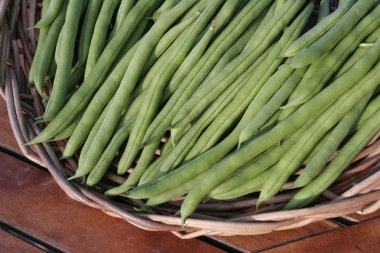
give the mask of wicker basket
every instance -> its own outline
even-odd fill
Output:
[[[67,179],[76,169],[76,159],[61,161],[57,158],[61,156],[65,141],[28,146],[21,145],[32,139],[44,126],[42,124],[34,125],[34,119],[43,114],[45,104],[38,95],[34,87],[28,87],[26,77],[31,64],[33,53],[36,47],[37,31],[27,28],[32,26],[38,18],[41,3],[36,0],[0,0],[0,85],[1,95],[6,101],[11,124],[16,138],[23,153],[31,160],[47,168],[55,180],[68,196],[89,206],[100,209],[108,214],[125,220],[143,229],[158,231],[170,231],[182,238],[191,238],[203,235],[251,235],[268,233],[277,230],[284,230],[303,226],[324,219],[342,216],[354,213],[366,214],[379,210],[380,204],[380,133],[372,141],[360,154],[335,184],[319,198],[318,205],[302,209],[287,211],[280,210],[294,193],[286,192],[276,196],[264,204],[262,209],[254,210],[257,195],[240,198],[233,201],[223,202],[210,201],[200,205],[196,212],[186,222],[186,226],[182,226],[178,213],[182,199],[176,199],[171,202],[143,212],[136,211],[134,207],[141,207],[145,202],[126,199],[109,199],[103,196],[102,192],[126,180],[110,171],[107,176],[96,188],[90,188]]]

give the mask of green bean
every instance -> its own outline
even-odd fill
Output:
[[[199,12],[202,12],[207,5],[208,1],[209,0],[200,0],[192,6],[179,20],[179,22],[182,22],[192,16]]]
[[[287,74],[289,73],[290,77],[285,81],[281,87],[274,87],[274,89],[278,90],[274,95],[268,102],[251,120],[244,128],[240,134],[239,139],[239,146],[250,138],[257,133],[257,132],[270,118],[280,107],[288,98],[290,94],[298,84],[305,72],[307,68],[302,68],[293,73],[285,69],[283,71]],[[285,65],[283,68],[287,68]]]
[[[79,114],[77,118],[65,129],[60,133],[55,136],[51,141],[56,141],[65,139],[69,138],[72,134],[82,115],[82,114],[83,113]]]
[[[320,22],[290,45],[283,53],[283,57],[291,57],[296,55],[309,45],[313,43],[317,40],[334,26],[346,13],[352,6],[356,2],[353,0],[349,0],[338,6],[338,7],[334,12],[324,19],[320,21]]]
[[[190,57],[184,59],[190,50],[198,35],[203,29],[203,28],[211,18],[222,3],[222,1],[218,2],[214,1],[208,5],[195,24],[193,29],[189,30],[183,42],[176,49],[168,60],[166,64],[162,65],[162,74],[157,78],[153,82],[151,91],[146,98],[141,110],[141,117],[137,117],[137,122],[135,126],[132,130],[131,136],[127,146],[126,151],[121,159],[119,164],[122,169],[118,172],[122,174],[129,167],[138,151],[146,131],[155,113],[160,101],[164,87],[164,86],[177,68],[182,63],[179,69],[185,64],[192,64],[188,62],[198,58],[191,53],[195,51],[190,51]],[[229,18],[235,8],[237,1],[227,1],[214,20],[222,28],[224,20]],[[197,44],[195,48],[196,55],[197,53],[197,46],[201,44],[203,47],[203,38],[211,39],[213,35],[213,32],[209,32],[210,36],[204,35],[200,43]]]
[[[90,73],[101,55],[106,44],[107,32],[113,16],[115,10],[118,6],[120,4],[120,0],[108,0],[103,2],[101,9],[94,27],[93,34],[91,40],[86,63],[85,78]]]
[[[278,0],[275,8],[275,13],[277,13],[285,3],[287,1],[285,0]]]
[[[178,87],[201,57],[204,52],[207,48],[207,46],[213,37],[223,28],[225,24],[233,13],[234,6],[240,3],[235,1],[231,1],[226,3],[224,7],[220,10],[218,16],[216,16],[209,28],[209,30],[204,33],[201,38],[194,47],[174,74],[169,83],[165,89],[163,96],[163,100],[167,100],[170,96]],[[165,35],[160,41],[156,48],[157,49],[162,41],[166,43],[165,38],[164,39]],[[198,12],[193,15],[198,16],[199,14]],[[171,36],[170,31],[166,34]],[[181,22],[188,21],[185,20]],[[215,29],[215,24],[217,25]]]
[[[87,60],[88,54],[90,47],[91,39],[94,32],[95,24],[100,11],[101,5],[103,1],[101,0],[90,0],[88,4],[81,31],[78,44],[78,55],[79,65],[85,64]]]
[[[231,47],[229,50],[224,53],[212,69],[205,79],[205,82],[213,78],[230,62],[237,56],[240,54],[244,47],[247,43],[249,39],[257,29],[259,25],[260,16],[257,21],[251,26],[248,29]],[[172,90],[176,90],[181,82],[186,78],[184,74],[182,79],[180,79],[173,77],[168,85],[167,90],[171,91]],[[182,71],[182,73],[187,72],[187,74],[191,70],[189,65],[187,70]],[[217,32],[215,29],[213,33]],[[177,78],[177,71],[176,76]],[[169,91],[164,91],[167,92]]]
[[[97,160],[102,153],[104,153],[104,150],[108,144],[109,143],[104,143],[105,148],[101,149],[92,148],[92,145],[96,145],[94,141],[96,135],[90,137],[93,138],[86,151],[85,155],[82,154],[80,158],[80,162],[77,170],[75,174],[72,178],[80,177],[85,175],[93,169],[97,162]],[[129,110],[123,114],[118,123],[118,129],[123,128],[123,126],[127,126],[129,129],[132,121],[134,125],[136,117],[143,102],[143,96],[137,96],[129,107],[129,103],[132,101],[125,103],[125,107]],[[105,110],[107,110],[104,117],[104,119],[109,112],[110,106],[115,99],[114,96],[110,101]],[[125,138],[123,141],[119,140],[117,145],[121,145],[122,143],[129,135],[130,130],[128,130],[128,133],[123,133],[121,138]],[[107,167],[105,163],[99,165],[99,167]]]
[[[340,175],[347,167],[355,157],[365,146],[380,129],[380,110],[377,110],[376,112],[362,128],[346,143],[337,156],[323,172],[315,179],[299,191],[288,203],[285,207],[285,209],[291,209],[304,207],[312,202],[330,186]]]
[[[229,50],[224,53],[215,65],[207,76],[205,80],[206,82],[211,79],[215,77],[223,68],[237,56],[240,54],[244,47],[247,43],[249,39],[257,28],[259,22],[255,22],[256,25],[252,25],[232,46]],[[170,88],[170,83],[169,86]]]
[[[143,38],[139,46],[130,63],[118,89],[115,94],[116,99],[112,104],[111,102],[110,112],[106,117],[99,131],[94,140],[96,144],[89,149],[96,150],[98,151],[103,149],[105,145],[112,136],[120,116],[124,109],[124,103],[136,85],[143,69],[143,67],[154,47],[163,34],[173,23],[180,16],[192,5],[193,5],[195,0],[183,1],[166,13],[158,20],[156,22],[149,31]]]
[[[142,38],[148,26],[149,26],[150,20],[146,19],[143,19],[136,28],[136,29],[129,39],[127,43],[126,43],[121,51],[121,53],[117,58],[115,62],[116,63],[118,63],[124,56],[126,54],[135,46],[135,44],[139,42]],[[148,66],[151,67],[151,65]]]
[[[256,42],[246,53],[241,55],[225,67],[221,73],[206,84],[203,84],[182,107],[172,121],[172,126],[184,125],[188,124],[201,113],[202,113],[209,104],[230,84],[235,80],[238,75],[235,73],[240,73],[246,69],[257,57],[261,55],[274,39],[281,32],[284,27],[294,16],[306,1],[301,0],[294,3],[295,2],[288,1],[274,17],[269,23],[264,24],[264,26],[255,33],[256,38]]]
[[[191,178],[202,173],[210,168],[210,167],[221,159],[237,144],[239,132],[238,130],[234,130],[234,132],[229,135],[220,143],[213,148],[198,156],[187,163],[153,182],[141,186],[129,192],[127,195],[132,198],[149,198],[160,194],[185,182]],[[269,137],[262,137],[264,136],[268,136],[268,132],[267,134],[262,135],[258,144],[259,144],[252,149],[247,153],[252,153],[252,156],[248,155],[252,160],[254,157],[254,153],[258,154],[275,144],[278,143],[278,139],[274,139],[269,133]],[[312,9],[310,4],[309,6],[293,23],[290,30],[297,26],[301,31],[303,26],[299,23],[306,23],[308,16]],[[238,153],[247,155],[245,151],[248,145],[240,149]],[[293,124],[295,123],[299,124],[298,118]],[[280,131],[281,133],[286,131]],[[245,160],[244,164],[248,160]],[[303,22],[299,21],[303,20]]]
[[[149,144],[148,146],[144,147],[144,148],[139,158],[136,166],[130,174],[124,183],[116,187],[111,189],[106,192],[107,195],[119,195],[127,191],[136,185],[139,181],[151,163],[154,157],[155,152],[160,142],[161,141],[157,141],[156,143]]]
[[[87,135],[100,114],[102,113],[103,109],[114,94],[119,86],[122,79],[123,75],[127,68],[138,46],[136,45],[124,56],[111,73],[96,93],[87,107],[83,116],[74,131],[72,136],[67,143],[63,155],[65,157],[71,157],[79,148],[83,144],[85,140]]]
[[[66,96],[68,92],[66,81],[70,79],[71,73],[71,65],[73,60],[74,54],[74,46],[80,19],[80,15],[78,15],[78,10],[82,10],[83,0],[76,1],[69,1],[67,8],[64,24],[62,30],[62,39],[60,51],[65,52],[65,57],[60,57],[57,63],[57,69],[54,81],[54,85],[45,111],[43,116],[44,120],[51,120],[60,110],[64,104]]]
[[[85,67],[82,63],[81,65],[78,64],[72,68],[71,73],[71,77],[69,83],[68,90],[71,91],[75,91],[78,86],[82,83],[84,78]]]
[[[260,28],[265,24],[270,22],[270,21],[273,17],[275,13],[278,1],[276,0],[270,5],[266,7],[267,11],[262,13],[260,16],[261,18],[254,22],[257,23],[258,26],[259,27],[254,30],[256,30],[255,33],[250,39],[247,43],[243,50],[243,52],[244,52],[250,48],[255,45],[256,37],[257,37],[256,33],[259,33],[258,29],[258,28],[262,29]]]
[[[356,50],[350,57],[343,65],[336,74],[335,76],[337,77],[339,76],[348,70],[354,65],[356,61],[362,57],[369,49],[369,47],[365,47],[359,46]],[[377,28],[376,30],[372,32],[370,36],[365,40],[365,43],[374,43],[380,36],[380,28]]]
[[[127,139],[130,133],[131,129],[133,125],[133,121],[129,121],[126,125],[123,125],[118,129],[110,142],[89,174],[86,180],[86,185],[93,186],[99,182],[105,174],[108,168],[123,142]]]
[[[144,207],[155,206],[166,202],[171,200],[176,197],[180,196],[188,192],[194,186],[197,181],[201,179],[202,175],[203,174],[201,174],[188,181],[181,185],[175,188],[170,191],[165,192],[159,195],[149,199],[146,203]]]
[[[153,15],[153,20],[156,21],[157,21],[162,14],[168,11],[178,4],[181,1],[179,0],[166,0],[160,7]]]
[[[35,26],[37,28],[42,28],[47,27],[51,24],[53,23],[53,22],[59,14],[59,13],[64,2],[63,0],[56,0],[54,1],[50,1],[50,2],[47,9],[46,10],[45,15],[43,15],[41,19]]]
[[[303,135],[297,144],[290,149],[283,157],[277,165],[275,171],[268,181],[264,183],[258,202],[259,203],[271,197],[279,191],[288,178],[300,164],[310,150],[327,131],[333,126],[357,103],[366,99],[368,93],[372,93],[376,86],[374,87],[369,85],[365,87],[368,78],[370,78],[373,72],[372,71],[365,76],[363,80],[349,90],[332,105],[327,111],[322,114],[308,131],[309,133]],[[351,81],[358,82],[377,60],[380,54],[380,40],[379,38],[377,45],[378,48],[373,48],[372,52],[368,52],[368,57],[363,57],[355,66],[362,71],[353,71],[349,74],[355,74],[359,75]],[[371,54],[373,54],[373,59]]]
[[[365,109],[363,113],[361,114],[359,119],[356,125],[355,129],[357,130],[363,127],[366,123],[372,116],[379,107],[380,109],[380,96],[377,95],[377,97],[373,99],[372,100]]]
[[[265,105],[277,89],[272,87],[277,87],[283,83],[287,77],[291,74],[292,70],[288,68],[278,72],[271,77],[272,74],[282,62],[282,60],[277,58],[285,46],[296,38],[303,28],[303,26],[306,22],[308,17],[304,17],[303,22],[296,23],[284,34],[278,43],[274,47],[270,54],[260,66],[257,71],[257,75],[260,76],[265,73],[255,89],[243,90],[237,95],[236,102],[231,104],[228,108],[219,115],[204,133],[194,147],[191,153],[191,157],[205,151],[213,146],[223,134],[225,130],[229,128],[245,110],[247,110],[246,115],[251,115],[250,117],[246,116],[249,120]],[[241,126],[245,125],[248,121],[244,123],[240,123],[238,128],[233,135],[240,134]],[[307,9],[311,12],[311,7]],[[227,147],[230,149],[233,147]],[[261,89],[262,86],[265,87]]]
[[[158,57],[171,45],[176,38],[197,19],[201,13],[197,12],[192,16],[178,24],[165,33],[156,46],[154,50],[154,55]]]
[[[242,82],[247,84],[240,89],[231,103],[220,112],[218,114],[214,120],[209,124],[197,141],[191,148],[185,159],[186,161],[190,160],[206,150],[205,145],[207,148],[213,145],[217,141],[218,137],[211,138],[223,134],[225,129],[231,125],[241,113],[235,108],[237,104],[236,101],[240,101],[239,108],[246,108],[252,99],[257,93],[266,79],[270,76],[272,71],[265,72],[264,75],[257,75],[262,69],[268,70],[267,64],[263,64],[266,63],[271,62],[271,58],[267,56],[273,52],[272,48],[269,49],[261,55],[255,63],[250,66],[250,68],[246,71],[246,75],[241,75],[235,82],[237,83]],[[258,79],[258,82],[251,81],[253,78]],[[231,116],[231,107],[235,114]],[[224,117],[224,121],[220,120]],[[219,130],[216,126],[220,126]],[[275,65],[272,69],[277,67]]]
[[[108,112],[110,105],[110,103],[108,103],[103,110],[100,115],[96,117],[96,122],[93,122],[93,126],[90,129],[86,130],[86,132],[85,137],[86,135],[85,141],[81,150],[81,159],[79,159],[79,162],[78,167],[81,167],[81,164],[84,159],[91,144],[105,117]],[[126,124],[129,122],[130,118],[134,118],[136,113],[137,113],[140,106],[141,100],[141,99],[136,98],[133,102],[131,106],[128,110],[127,114],[123,115],[121,119],[121,123],[119,124]],[[63,158],[67,158],[64,150]],[[88,137],[87,135],[87,131],[91,131],[88,133]],[[123,123],[124,120],[127,123]],[[111,100],[113,99],[112,97]],[[67,148],[67,143],[66,146]]]
[[[102,83],[112,65],[111,63],[117,58],[117,54],[121,49],[136,26],[142,19],[144,15],[157,5],[157,1],[141,0],[136,4],[131,12],[124,21],[121,32],[117,34],[113,40],[108,44],[98,62],[95,66],[92,72],[75,93],[70,100],[54,119],[49,123],[45,129],[30,142],[26,144],[38,143],[52,138],[63,129],[70,124],[75,117],[87,104],[96,90]]]
[[[293,134],[287,139],[278,145],[271,148],[266,151],[262,154],[250,161],[239,169],[233,175],[223,182],[210,192],[209,196],[213,198],[217,196],[224,195],[228,195],[230,191],[231,193],[236,189],[239,193],[241,190],[246,188],[247,184],[242,185],[242,182],[251,180],[261,173],[277,163],[281,157],[298,139],[312,123],[310,119],[307,124],[298,131]]]
[[[76,177],[83,176],[87,172],[91,171],[92,167],[96,165],[96,160],[92,157],[96,157],[102,153],[106,147],[107,143],[103,139],[101,145],[95,146],[90,147],[91,152],[91,156],[85,157],[83,164],[76,172]],[[151,69],[140,85],[140,87],[147,87],[149,85],[153,82],[155,77],[163,64],[171,54],[171,50],[167,50],[164,54],[156,63]],[[91,103],[94,103],[93,109],[100,109],[99,104],[101,105],[105,102],[109,100],[109,96],[105,96],[106,92],[99,91],[97,94],[99,94],[99,98],[96,99],[94,98]],[[137,123],[135,123],[131,130],[131,132],[127,146],[119,162],[118,169],[122,167],[124,162],[125,156],[130,154],[130,151],[128,149],[132,139],[133,130],[136,126]],[[143,107],[143,102],[147,96],[147,92],[136,96],[139,96],[134,100],[139,101],[138,106],[134,105],[133,111],[139,110],[141,113],[141,107]],[[110,89],[110,87],[106,88],[107,91],[111,91],[113,95],[118,85]],[[93,118],[92,113],[87,115],[88,121]],[[126,104],[128,108],[128,104],[132,101],[130,98]],[[78,143],[77,138],[71,138],[74,139],[74,143]],[[79,136],[83,134],[83,131],[78,131]],[[111,101],[109,106],[112,106],[113,101]],[[142,92],[145,88],[141,88]],[[136,121],[137,121],[139,117],[136,117]],[[89,124],[87,128],[91,128]],[[135,96],[133,93],[132,97]],[[138,47],[140,43],[136,46]],[[137,95],[139,93],[136,91]],[[132,110],[132,107],[129,109]]]
[[[39,34],[37,46],[32,63],[32,64],[29,71],[28,78],[28,83],[30,84],[34,83],[35,75],[35,71],[38,64],[40,55],[43,48],[43,45],[49,30],[49,28],[48,27],[44,27],[39,30]],[[44,2],[43,0],[43,4],[41,13],[42,17],[46,14],[47,9],[50,3],[50,0],[45,0]]]
[[[187,126],[179,128],[176,128],[170,129],[170,141],[174,148],[175,147],[176,147],[179,141],[191,127],[191,125],[187,125]]]
[[[54,59],[56,63],[58,62],[60,58],[60,54],[62,53],[60,53],[62,38],[62,28],[59,33],[58,38],[56,44],[55,52],[54,55]]]
[[[156,141],[155,143],[152,143],[145,147],[144,148],[139,159],[135,168],[124,183],[119,186],[123,187],[123,192],[125,192],[138,183],[144,173],[147,169],[151,163],[158,146],[160,143],[160,141]]]
[[[263,186],[264,182],[269,178],[274,169],[274,166],[265,170],[257,175],[253,178],[246,180],[248,179],[246,179],[235,188],[230,191],[231,192],[225,192],[220,194],[216,194],[209,196],[214,199],[219,200],[227,200],[241,197],[248,194],[259,191]]]
[[[241,88],[241,87],[249,85],[249,81],[253,73],[254,68],[250,68],[244,73],[239,78],[220,95],[220,97],[211,104],[210,107],[189,129],[181,139],[174,149],[168,155],[160,167],[160,173],[157,175],[159,176],[171,170],[180,164],[183,160],[189,151],[197,140],[199,136],[202,132],[212,121],[234,98]]]
[[[328,0],[321,0],[318,15],[317,23],[321,22],[324,19],[330,14],[330,1]]]
[[[104,174],[109,164],[114,156],[115,152],[112,151],[117,150],[129,135],[131,126],[134,122],[138,110],[137,108],[141,105],[141,100],[136,100],[133,107],[132,105],[128,111],[124,113],[120,119],[117,130],[110,143],[104,144],[107,146],[105,150],[95,151],[98,153],[91,153],[91,146],[97,144],[94,144],[94,138],[95,134],[91,134],[92,130],[87,138],[84,148],[85,150],[82,149],[78,164],[78,168],[75,173],[75,175],[69,178],[70,180],[76,178],[83,176],[89,173],[96,167],[96,170],[93,174],[91,181],[95,182],[96,180],[100,180]],[[103,111],[101,117],[105,118],[105,117],[109,111],[110,106],[107,106]],[[99,123],[98,126],[94,126],[94,129],[100,128]],[[115,98],[114,97],[110,100],[110,104]],[[100,157],[103,159],[99,162]],[[86,147],[86,145],[88,139],[88,143]],[[99,163],[97,167],[97,163]]]
[[[109,36],[109,40],[113,38],[118,31],[119,31],[121,27],[123,22],[128,14],[132,9],[135,4],[136,0],[121,0],[121,2],[119,8],[117,12],[116,18],[114,24],[114,26]]]
[[[85,139],[85,141],[80,152],[80,156],[78,162],[78,167],[81,167],[84,159],[87,155],[87,153],[90,147],[97,132],[100,128],[101,124],[105,117],[108,112],[109,108],[109,102],[106,107],[105,107],[100,115],[96,120],[96,121],[90,130],[90,131]],[[61,158],[62,159],[67,159],[68,157],[67,153],[66,155],[65,153],[65,149]],[[72,137],[73,136],[69,137],[72,138]],[[75,133],[75,128],[74,131]]]
[[[49,67],[47,74],[45,78],[45,80],[49,80],[53,78],[55,75],[56,70],[57,66],[55,61],[53,58],[52,60]]]
[[[161,137],[169,127],[172,120],[182,105],[191,95],[206,77],[212,68],[220,58],[223,53],[227,51],[238,38],[258,15],[258,14],[264,10],[269,1],[250,1],[237,15],[225,29],[221,33],[211,45],[205,54],[186,77],[180,85],[177,90],[169,100],[161,111],[150,125],[144,138],[144,143],[149,143],[153,140]]]
[[[311,65],[301,82],[296,88],[289,98],[288,104],[282,112],[279,120],[283,119],[290,114],[301,104],[308,100],[318,92],[340,67],[351,53],[355,50],[362,40],[375,29],[380,25],[380,5],[378,7],[361,20],[357,26],[333,49],[331,53],[326,54],[320,59],[318,61]]]
[[[336,80],[311,100],[306,103],[295,112],[288,117],[273,128],[264,134],[259,136],[252,141],[248,143],[239,150],[231,154],[208,170],[204,176],[204,180],[198,182],[198,187],[190,191],[187,196],[181,207],[181,219],[183,221],[192,213],[203,198],[222,181],[231,174],[238,168],[264,151],[283,139],[289,134],[297,130],[310,116],[322,111],[333,101],[343,93],[354,85],[356,81],[360,79],[372,66],[377,61],[380,50],[378,52],[366,55],[368,59],[358,62],[354,67],[356,71],[351,71],[340,78]],[[354,94],[359,97],[369,92],[375,86],[376,88],[376,84],[373,80],[366,85],[362,85],[360,90]],[[198,158],[206,156],[207,160],[211,159],[206,152]],[[147,187],[142,192],[149,192],[147,189],[151,190],[155,187]],[[364,78],[360,83],[366,83],[367,78]],[[369,76],[378,69],[373,69],[370,74],[365,77]],[[165,189],[164,185],[160,185],[161,189]],[[179,168],[175,172],[179,173]],[[177,179],[180,184],[181,181]],[[195,174],[194,168],[192,168]]]
[[[347,13],[325,34],[307,48],[301,52],[291,60],[290,65],[295,68],[300,68],[310,64],[319,58],[338,44],[340,40],[344,38],[354,27],[367,13],[374,5],[378,1],[374,0],[369,0],[367,1],[359,1],[353,5],[351,9],[347,11]]]
[[[35,67],[34,80],[36,88],[39,94],[42,95],[46,76],[48,75],[49,67],[53,59],[55,49],[55,45],[57,44],[58,37],[61,30],[64,24],[67,5],[68,4],[64,3],[59,14],[50,27],[48,32],[44,40],[43,47],[39,53],[40,53],[38,60],[38,65]]]
[[[233,14],[233,12],[237,7],[240,1],[227,1],[219,12],[217,16],[212,20],[211,24],[208,29],[202,37],[177,70],[171,80],[168,86],[168,90],[173,90],[177,89],[180,83],[185,79],[187,75],[198,61],[206,50],[210,42],[219,32],[225,25],[229,20]]]
[[[307,164],[305,168],[295,181],[292,186],[292,188],[299,188],[304,186],[307,184],[320,173],[332,155],[338,148],[340,144],[349,133],[354,124],[357,120],[362,112],[365,106],[368,101],[369,97],[361,101],[346,115],[342,119],[334,128],[328,138],[328,140],[320,149],[312,158]]]
[[[157,178],[157,173],[158,175],[159,171],[161,165],[164,160],[164,156],[161,156],[151,164],[146,170],[141,177],[138,183],[138,186],[143,185],[152,181]],[[171,145],[168,146],[172,147]]]

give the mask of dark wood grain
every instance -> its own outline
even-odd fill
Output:
[[[266,251],[264,253],[286,253],[290,252],[295,253],[321,253],[319,252],[328,253],[378,253],[380,244],[380,217],[372,220],[362,222],[344,229],[340,229],[323,234],[318,236],[305,239]]]
[[[24,241],[18,238],[7,232],[0,229],[0,252],[13,253],[27,253],[25,252],[32,253],[38,253],[43,252],[43,251]]]
[[[326,232],[340,227],[338,225],[328,221],[323,221],[308,225],[304,227],[283,231],[278,231],[267,234],[254,236],[243,236],[221,237],[217,237],[216,239],[229,245],[238,248],[242,251],[250,252],[264,249],[288,243],[295,240],[299,240],[306,237]]]
[[[47,173],[12,157],[0,152],[0,192],[0,203],[7,203],[0,205],[0,220],[4,220],[8,224],[25,232],[38,239],[66,252],[176,252],[221,252],[220,250],[199,240],[181,240],[169,233],[163,232],[148,232],[135,227],[124,221],[109,216],[95,209],[83,205],[68,198]]]

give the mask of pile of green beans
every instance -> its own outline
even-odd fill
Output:
[[[295,192],[285,209],[300,208],[323,200],[320,196],[349,167],[352,160],[380,130],[380,0],[342,0],[332,13],[330,0],[320,0],[320,6],[314,6],[315,1],[299,0],[250,0],[246,1],[224,0],[108,0],[80,0],[54,1],[44,0],[40,20],[33,29],[39,29],[39,40],[27,80],[47,102],[45,113],[35,120],[46,123],[44,130],[26,145],[68,139],[61,158],[65,159],[78,155],[78,168],[70,180],[76,179],[90,187],[96,186],[111,173],[116,173],[126,180],[120,184],[113,184],[104,194],[109,197],[121,195],[128,198],[146,200],[143,210],[169,201],[180,196],[185,196],[180,212],[183,223],[195,211],[201,202],[210,199],[214,201],[235,199],[248,195],[258,198],[256,209],[281,191]],[[319,11],[317,18],[311,18],[316,7]],[[167,142],[161,147],[163,138]]]

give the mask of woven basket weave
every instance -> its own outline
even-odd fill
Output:
[[[104,180],[96,188],[89,188],[72,181],[67,180],[74,172],[77,167],[75,158],[63,161],[57,158],[61,156],[65,141],[45,143],[31,146],[21,145],[31,140],[45,126],[41,124],[34,125],[34,119],[43,114],[45,104],[38,95],[34,87],[27,87],[27,74],[31,65],[33,53],[36,47],[37,30],[30,29],[38,18],[41,2],[36,0],[0,0],[0,92],[6,102],[12,128],[17,141],[22,151],[30,160],[47,168],[58,185],[72,198],[86,205],[103,210],[108,214],[125,220],[143,229],[158,231],[170,231],[182,238],[191,238],[203,235],[250,235],[267,233],[277,230],[282,230],[300,227],[324,219],[342,216],[354,213],[366,214],[379,210],[380,204],[380,133],[371,142],[358,156],[336,183],[318,199],[317,205],[297,210],[285,211],[280,210],[294,194],[290,191],[279,194],[266,203],[258,210],[253,209],[257,199],[257,195],[252,195],[226,202],[209,201],[200,205],[196,212],[186,221],[186,225],[182,227],[178,212],[182,199],[178,198],[166,204],[156,207],[144,212],[137,212],[134,207],[142,207],[145,202],[126,199],[109,199],[103,196],[102,192],[123,182],[125,178],[109,172]]]

